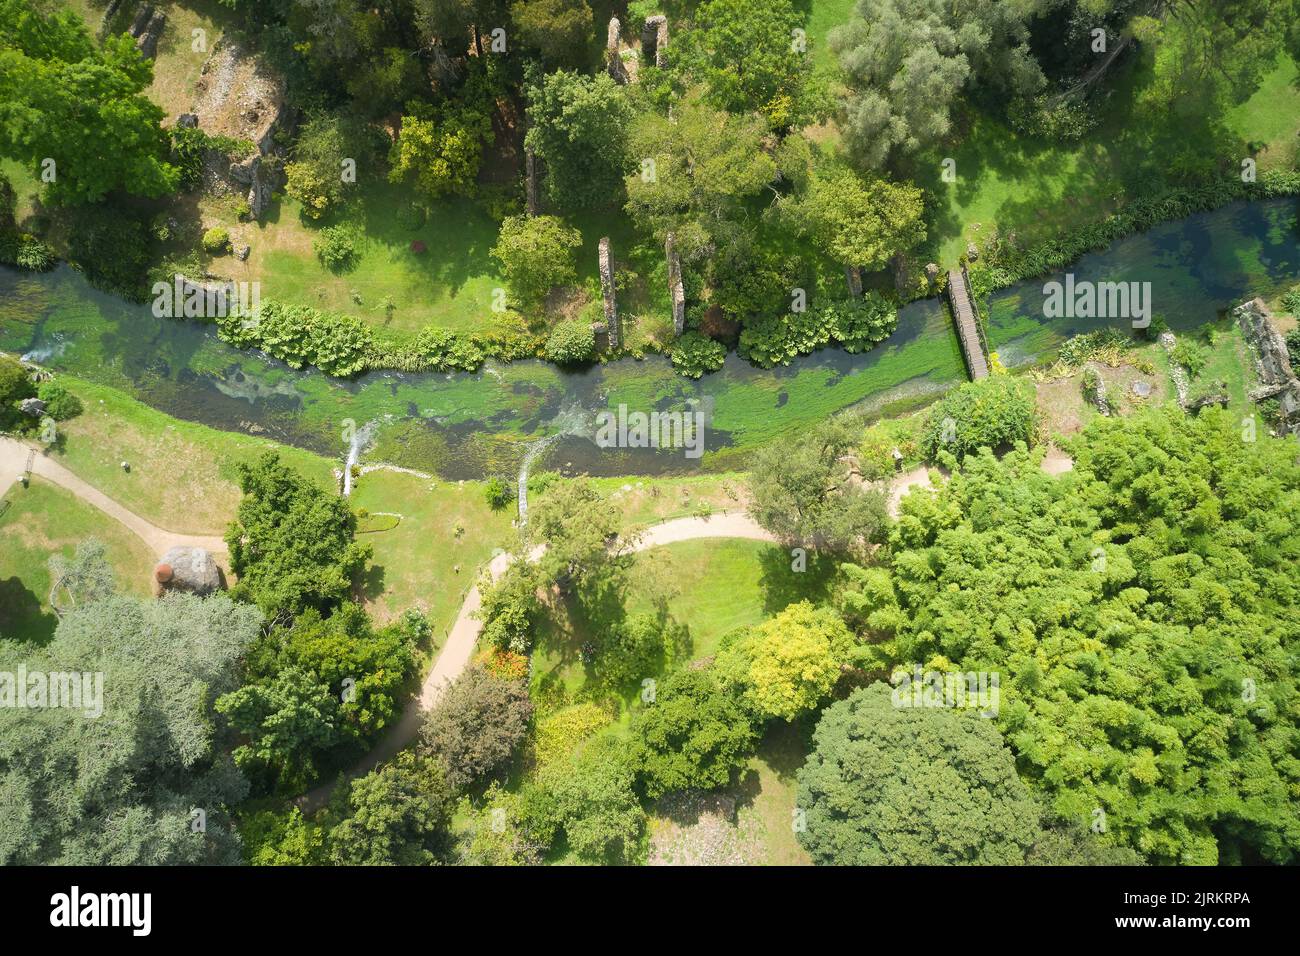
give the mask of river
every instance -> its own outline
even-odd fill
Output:
[[[739,464],[745,450],[852,405],[883,414],[913,406],[965,378],[958,346],[943,304],[935,298],[904,307],[895,334],[870,353],[854,355],[830,348],[796,360],[789,368],[761,371],[731,353],[721,371],[695,382],[674,374],[666,358],[625,359],[570,373],[542,362],[488,363],[479,373],[434,374],[371,373],[346,383],[311,370],[298,372],[260,354],[239,352],[218,340],[212,325],[155,318],[149,309],[96,290],[69,266],[33,275],[0,267],[0,349],[24,354],[52,368],[119,389],[171,415],[228,430],[252,431],[342,460],[354,428],[373,422],[377,437],[367,456],[456,478],[515,473],[530,447],[550,437],[537,465],[604,475],[671,473]],[[1081,259],[1069,270],[1079,280],[1150,281],[1154,310],[1175,330],[1196,328],[1251,295],[1272,296],[1300,280],[1300,242],[1295,199],[1233,204],[1153,228]],[[1107,324],[1104,320],[1045,319],[1042,287],[1046,277],[997,292],[990,301],[989,340],[1005,365],[1018,366],[1040,360],[1071,335]],[[596,412],[622,404],[632,410],[695,409],[704,412],[709,423],[703,459],[647,449],[599,449],[593,442]]]

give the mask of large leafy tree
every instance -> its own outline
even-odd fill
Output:
[[[690,28],[676,36],[668,51],[675,66],[706,86],[711,103],[734,113],[760,112],[773,129],[785,129],[801,117],[803,85],[808,67],[807,51],[799,48],[794,31],[800,21],[790,0],[710,0],[695,10]]]
[[[634,113],[626,90],[605,73],[589,76],[562,70],[549,74],[530,87],[528,114],[530,125],[525,141],[546,164],[545,180],[547,195],[557,208],[609,206],[622,199],[627,127]]]
[[[477,175],[484,145],[491,135],[491,120],[478,104],[459,105],[449,101],[436,106],[416,100],[407,103],[403,113],[401,130],[390,151],[390,182],[407,183],[426,199],[435,199],[449,193],[460,193],[471,189]]]
[[[850,90],[845,109],[844,135],[849,154],[867,168],[881,168],[894,151],[911,152],[944,139],[951,127],[951,111],[966,85],[979,82],[1022,95],[1035,94],[1046,81],[1028,49],[1026,19],[1032,7],[991,0],[954,4],[941,0],[858,0],[851,21],[831,32],[830,43],[839,56]]]
[[[581,66],[588,60],[594,39],[593,12],[585,0],[515,0],[510,7],[511,18],[523,44],[538,52],[543,63],[549,66]]]
[[[777,164],[763,147],[766,126],[757,117],[733,115],[709,105],[702,90],[691,90],[674,106],[672,118],[652,111],[641,114],[630,128],[627,162],[636,170],[626,178],[629,214],[661,237],[669,230],[675,230],[682,253],[688,256],[707,246],[724,227],[743,216],[742,203],[776,178]]]
[[[218,594],[205,599],[172,594],[162,600],[110,597],[79,606],[64,615],[48,647],[28,657],[29,671],[103,673],[102,715],[90,718],[84,710],[64,708],[0,708],[0,863],[84,865],[238,863],[239,844],[228,811],[248,794],[248,785],[227,755],[231,742],[212,706],[213,698],[238,686],[238,661],[258,634],[263,619],[256,609]]]
[[[676,671],[658,687],[653,701],[634,720],[631,733],[636,742],[635,761],[646,794],[654,800],[667,793],[692,789],[712,789],[728,785],[733,769],[744,764],[758,735],[752,710],[709,669]]]
[[[179,171],[167,162],[168,140],[161,128],[162,110],[143,95],[152,80],[152,62],[141,56],[128,36],[109,37],[97,48],[77,12],[45,13],[31,0],[0,0],[0,155],[25,163],[33,173],[44,173],[46,159],[55,161],[49,197],[65,203],[94,203],[115,190],[153,197],[173,192],[179,184]]]
[[[277,786],[288,792],[295,792],[317,781],[317,756],[339,742],[339,701],[306,668],[291,666],[281,670],[271,678],[248,685],[220,698],[215,706],[246,739],[234,752],[235,759],[241,768],[269,788]]]
[[[534,815],[540,818],[548,837],[562,832],[569,846],[579,857],[592,862],[627,862],[638,845],[644,826],[644,814],[634,790],[635,772],[627,747],[615,737],[604,735],[587,742],[568,762],[554,764],[541,775],[540,788],[534,798]]]
[[[891,587],[877,580],[864,590],[854,619],[869,622],[883,663],[907,666],[941,657],[963,670],[1001,673],[1000,724],[1028,782],[1048,800],[1053,815],[1076,825],[1099,826],[1155,863],[1293,862],[1300,850],[1300,815],[1293,797],[1300,782],[1294,658],[1300,625],[1300,590],[1294,571],[1300,545],[1300,476],[1294,443],[1245,432],[1236,416],[1213,409],[1187,419],[1178,409],[1160,409],[1125,419],[1097,418],[1074,443],[1074,470],[1056,479],[1042,473],[1030,452],[967,457],[961,471],[935,491],[908,495],[891,539]]]
[[[421,732],[421,751],[437,760],[449,785],[456,789],[462,789],[479,781],[508,762],[528,732],[533,709],[524,682],[497,679],[481,667],[470,667],[447,689],[427,718]]]
[[[812,174],[805,192],[782,200],[778,207],[781,217],[797,232],[809,236],[821,252],[840,265],[865,268],[872,271],[884,268],[894,255],[908,251],[925,239],[926,229],[923,218],[923,198],[920,190],[909,184],[892,182],[879,178],[864,181],[847,169],[834,168],[825,172]]]
[[[537,309],[552,288],[573,283],[576,279],[575,250],[581,246],[581,235],[556,216],[510,216],[503,221],[496,244],[490,253],[501,265],[504,276],[514,298],[526,309]]]
[[[740,638],[719,657],[719,668],[733,681],[741,686],[747,703],[761,716],[791,720],[815,708],[831,691],[844,669],[855,658],[853,638],[839,615],[829,608],[815,608],[808,600],[792,605]]]
[[[256,603],[269,617],[285,621],[309,607],[328,612],[345,599],[371,553],[370,547],[354,542],[356,519],[345,500],[320,488],[279,461],[277,454],[268,451],[253,464],[239,464],[238,475],[243,497],[226,538],[233,570],[240,578],[233,592]]]
[[[753,500],[751,511],[762,526],[783,538],[807,542],[832,550],[847,550],[876,536],[887,520],[884,495],[878,490],[863,489],[854,483],[846,456],[852,451],[856,433],[850,422],[833,420],[821,423],[806,432],[772,443],[756,452],[751,470],[750,489]]]
[[[405,751],[389,764],[344,787],[335,799],[343,818],[328,836],[331,861],[341,865],[428,865],[442,862],[447,853],[454,793],[443,777],[438,762]]]
[[[971,712],[942,708],[907,708],[895,706],[889,686],[878,682],[825,709],[814,733],[814,750],[798,773],[798,805],[807,814],[798,838],[817,863],[836,865],[940,865],[949,864],[1019,865],[1039,836],[1039,810],[1016,772],[1014,761],[994,723]]]

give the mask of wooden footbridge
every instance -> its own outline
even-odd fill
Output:
[[[969,288],[969,283],[965,268],[948,271],[947,288],[952,314],[968,370],[972,379],[981,379],[989,376],[988,349]]]

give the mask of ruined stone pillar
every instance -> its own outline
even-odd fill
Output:
[[[845,266],[845,274],[849,290],[851,297],[856,298],[861,297],[863,289],[860,272],[857,266]]]
[[[642,50],[642,61],[648,64],[652,62],[659,67],[663,67],[668,38],[667,18],[661,14],[645,18],[641,36]]]
[[[612,17],[609,22],[607,34],[606,63],[608,73],[619,85],[626,85],[629,81],[628,73],[620,53],[621,23],[617,17]]]
[[[602,237],[599,242],[599,268],[604,306],[605,321],[608,331],[610,350],[618,350],[621,346],[621,329],[616,303],[614,281],[611,262],[610,241],[608,237]]]
[[[666,239],[665,248],[667,262],[668,280],[675,334],[680,335],[684,332],[685,314],[685,305],[684,288],[681,272],[680,259],[675,246],[675,233],[669,232]]]
[[[526,194],[527,212],[530,217],[538,215],[537,189],[536,182],[535,155],[532,148],[526,148],[525,152],[526,164]]]

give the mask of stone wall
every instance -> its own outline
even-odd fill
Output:
[[[621,334],[620,321],[617,310],[611,256],[610,241],[608,237],[602,237],[599,242],[599,268],[603,298],[605,321],[608,332],[610,350],[618,350],[621,346]]]
[[[621,33],[621,21],[616,17],[612,17],[609,22],[607,30],[606,67],[609,74],[619,85],[626,85],[629,81],[628,72],[621,55],[620,47]]]
[[[1239,327],[1249,347],[1260,386],[1250,393],[1251,400],[1258,401],[1273,398],[1278,400],[1283,430],[1288,433],[1300,435],[1300,384],[1291,365],[1285,342],[1273,323],[1271,314],[1263,301],[1256,298],[1237,307],[1233,312]]]
[[[675,334],[680,335],[684,332],[685,314],[685,300],[679,253],[675,246],[675,233],[669,232],[666,237],[665,250],[667,260],[668,280]]]
[[[665,63],[666,50],[668,45],[668,31],[667,18],[661,14],[645,18],[641,36],[643,62],[648,64],[653,62],[655,66],[662,67]]]

